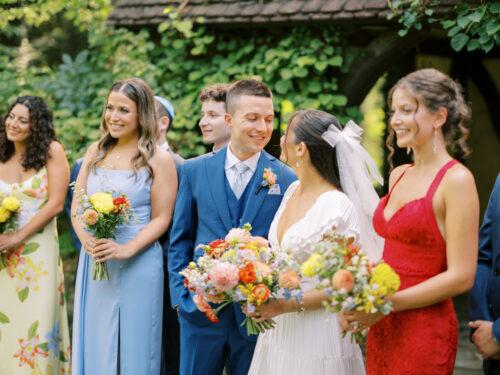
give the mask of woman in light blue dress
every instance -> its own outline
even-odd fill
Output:
[[[103,112],[101,126],[103,134],[99,142],[89,147],[77,180],[72,208],[72,220],[75,231],[83,245],[77,273],[73,327],[73,360],[72,371],[73,375],[116,374],[126,374],[157,375],[160,370],[163,294],[163,274],[162,251],[157,239],[167,230],[171,220],[177,189],[177,177],[173,160],[168,153],[155,147],[156,126],[153,94],[145,81],[135,78],[115,83],[109,92]],[[97,192],[112,192],[115,196],[123,192],[131,202],[133,216],[130,222],[119,227],[116,232],[115,239],[93,239],[76,212],[82,193],[91,194]],[[109,280],[95,281],[92,276],[92,260],[107,262]]]

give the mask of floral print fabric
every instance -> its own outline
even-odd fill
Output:
[[[64,291],[64,281],[62,265],[59,253],[56,219],[55,218],[41,230],[8,254],[0,265],[0,374],[22,375],[27,374],[68,374],[70,367],[70,343]],[[27,224],[47,200],[47,171],[43,167],[38,173],[20,184],[10,184],[0,181],[0,194],[5,195],[14,194],[21,202],[21,211],[19,215],[19,228]]]

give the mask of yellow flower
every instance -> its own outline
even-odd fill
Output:
[[[0,223],[6,222],[10,217],[11,216],[11,212],[3,207],[2,205],[0,208]]]
[[[321,272],[324,266],[323,259],[321,255],[319,254],[314,254],[309,257],[309,259],[304,262],[301,267],[301,272],[303,276],[308,277],[312,277]]]
[[[370,285],[377,284],[378,286],[378,290],[381,295],[388,296],[393,294],[399,289],[400,285],[400,279],[398,275],[388,264],[384,263],[380,263],[373,269],[370,281]]]
[[[4,199],[2,203],[2,207],[9,211],[14,212],[18,210],[20,206],[20,203],[18,199],[12,196],[9,196]]]
[[[89,199],[93,207],[99,212],[105,214],[109,214],[114,209],[113,198],[111,194],[102,192],[98,192],[91,195]]]

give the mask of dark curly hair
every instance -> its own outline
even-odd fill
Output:
[[[25,154],[21,157],[21,164],[24,170],[34,169],[37,171],[46,165],[49,155],[49,151],[51,142],[56,140],[52,113],[42,98],[35,96],[19,96],[9,107],[3,122],[0,121],[0,162],[5,162],[9,160],[14,153],[14,143],[6,138],[6,124],[8,117],[15,106],[19,104],[27,107],[29,112],[30,134],[27,141]]]
[[[466,142],[469,135],[469,131],[467,126],[471,116],[471,110],[464,97],[462,86],[447,75],[433,68],[416,70],[400,79],[390,90],[388,96],[388,101],[389,107],[391,107],[393,95],[396,89],[401,88],[408,91],[415,98],[419,104],[422,104],[432,112],[436,111],[441,107],[446,108],[448,113],[447,119],[442,128],[448,150],[453,157],[462,159],[467,157],[471,153]],[[386,141],[386,145],[389,151],[388,158],[389,163],[392,169],[392,157],[394,153],[394,132],[389,125],[389,133]]]

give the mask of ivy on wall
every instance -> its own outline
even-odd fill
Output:
[[[274,93],[275,108],[278,114],[277,127],[285,123],[288,114],[298,108],[320,108],[331,112],[345,120],[347,116],[359,119],[358,108],[346,108],[347,98],[340,93],[337,80],[340,74],[347,72],[349,58],[342,33],[333,27],[298,27],[256,31],[217,30],[209,29],[200,22],[178,20],[173,13],[170,22],[161,24],[154,33],[144,29],[138,32],[121,29],[114,29],[102,24],[88,32],[86,48],[73,57],[64,54],[59,66],[21,66],[16,61],[22,57],[21,48],[0,47],[7,53],[0,56],[0,101],[3,111],[15,96],[29,93],[45,97],[54,111],[58,136],[65,146],[71,161],[82,155],[90,143],[98,138],[100,117],[105,97],[113,81],[135,75],[146,80],[157,94],[170,98],[177,110],[173,129],[169,131],[170,143],[186,158],[206,152],[197,127],[200,105],[196,99],[200,91],[206,84],[232,81],[243,78],[256,77],[266,82]]]
[[[451,46],[457,52],[465,48],[469,51],[481,50],[487,53],[496,46],[500,46],[500,1],[485,1],[480,4],[470,4],[458,2],[449,13],[437,15],[434,10],[444,2],[440,0],[388,0],[388,4],[392,11],[389,15],[389,19],[396,17],[401,27],[398,34],[403,37],[412,29],[419,31],[427,24],[439,23],[442,28],[447,31]]]

